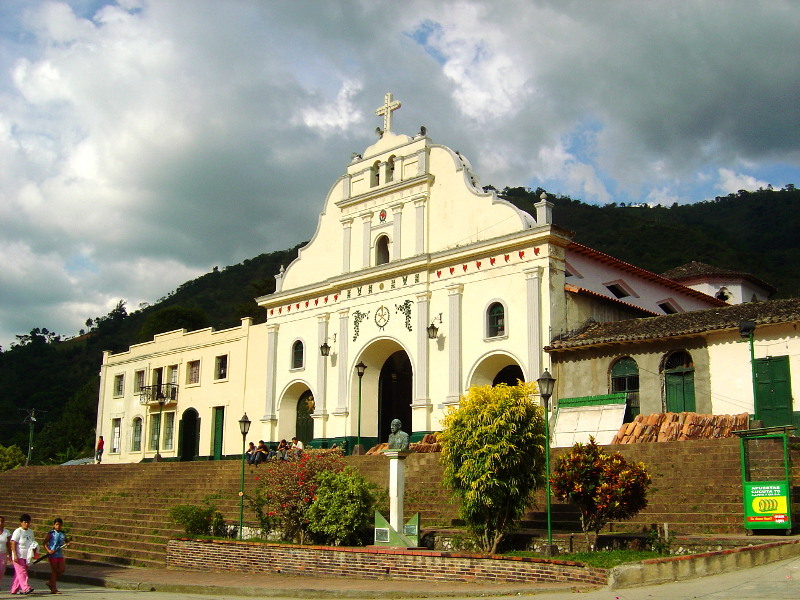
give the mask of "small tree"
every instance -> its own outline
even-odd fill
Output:
[[[596,444],[593,437],[588,444],[576,443],[568,453],[557,460],[552,473],[551,486],[554,497],[561,501],[569,501],[580,510],[582,528],[586,536],[587,544],[592,548],[589,536],[591,530],[597,535],[608,521],[629,519],[647,506],[647,492],[651,479],[644,464],[640,462],[630,464],[620,453],[609,454]]]
[[[309,530],[307,511],[316,494],[318,484],[316,477],[321,471],[340,471],[343,467],[341,456],[337,451],[305,451],[297,461],[270,461],[259,467],[258,484],[252,495],[247,497],[248,503],[258,519],[262,530],[266,536],[276,532],[283,541],[291,542],[297,540],[303,543]]]
[[[323,471],[316,476],[317,487],[316,494],[306,514],[309,522],[309,531],[322,542],[334,545],[361,545],[370,532],[373,522],[377,491],[376,485],[370,483],[354,467],[347,467],[341,471]]]
[[[26,456],[16,445],[11,445],[7,447],[0,446],[0,472],[2,472],[16,468],[25,464]]]
[[[441,460],[444,464],[444,482],[461,501],[460,513],[478,546],[485,552],[495,553],[505,534],[512,530],[531,503],[534,490],[543,486],[545,481],[544,445],[545,441],[543,409],[530,398],[535,392],[535,383],[521,383],[510,387],[506,385],[474,387],[461,400],[460,406],[449,413],[443,423],[443,431],[437,436],[442,448]]]

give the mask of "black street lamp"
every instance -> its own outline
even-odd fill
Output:
[[[357,419],[358,417],[357,430],[357,444],[354,450],[353,454],[363,454],[364,450],[361,444],[361,418],[362,396],[362,378],[368,366],[361,361],[355,366],[359,380],[358,391],[358,412]]]
[[[552,395],[556,381],[546,369],[537,380],[538,389],[544,405],[545,429],[545,454],[546,476],[546,512],[548,547],[547,548],[547,554],[552,556],[552,526],[551,503],[550,474],[550,445],[549,422],[549,401]]]
[[[242,435],[242,451],[241,466],[240,499],[240,510],[238,536],[239,540],[242,540],[243,520],[244,483],[245,459],[245,440],[250,428],[251,422],[245,413],[239,421],[240,431]]]

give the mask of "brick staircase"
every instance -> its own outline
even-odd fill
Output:
[[[176,504],[199,504],[208,497],[228,522],[238,522],[240,473],[239,461],[211,462],[83,465],[59,467],[27,467],[0,474],[0,514],[5,515],[7,527],[13,529],[21,512],[32,514],[32,526],[40,538],[56,515],[64,519],[73,542],[69,551],[70,558],[109,563],[163,567],[166,538],[182,536],[183,531],[169,521],[169,508]],[[613,532],[641,530],[653,523],[668,523],[673,534],[715,534],[744,533],[738,438],[613,446],[627,458],[646,462],[653,478],[648,508],[632,520],[611,525]],[[405,516],[420,512],[422,531],[458,529],[458,506],[440,483],[442,472],[438,453],[417,453],[407,457]],[[388,488],[388,460],[381,456],[347,456],[346,463],[357,467],[370,481]],[[554,532],[580,531],[578,514],[571,506],[554,503],[552,509]],[[536,494],[536,507],[527,513],[521,525],[523,533],[540,535],[546,527],[544,493]],[[247,466],[244,490],[249,494],[255,485],[258,468]],[[795,481],[800,482],[800,450],[793,450]],[[245,523],[256,524],[253,515],[245,505]],[[555,449],[554,459],[567,449]]]

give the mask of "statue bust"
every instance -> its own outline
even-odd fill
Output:
[[[409,449],[409,435],[401,430],[401,421],[398,419],[394,419],[391,423],[391,433],[388,438],[388,450],[398,450],[405,451]]]

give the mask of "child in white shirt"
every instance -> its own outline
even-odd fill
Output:
[[[33,530],[29,529],[31,518],[29,514],[23,514],[20,518],[20,527],[15,530],[11,538],[11,552],[14,570],[15,573],[11,588],[11,594],[30,594],[33,590],[28,581],[28,557],[29,551],[35,542]]]

